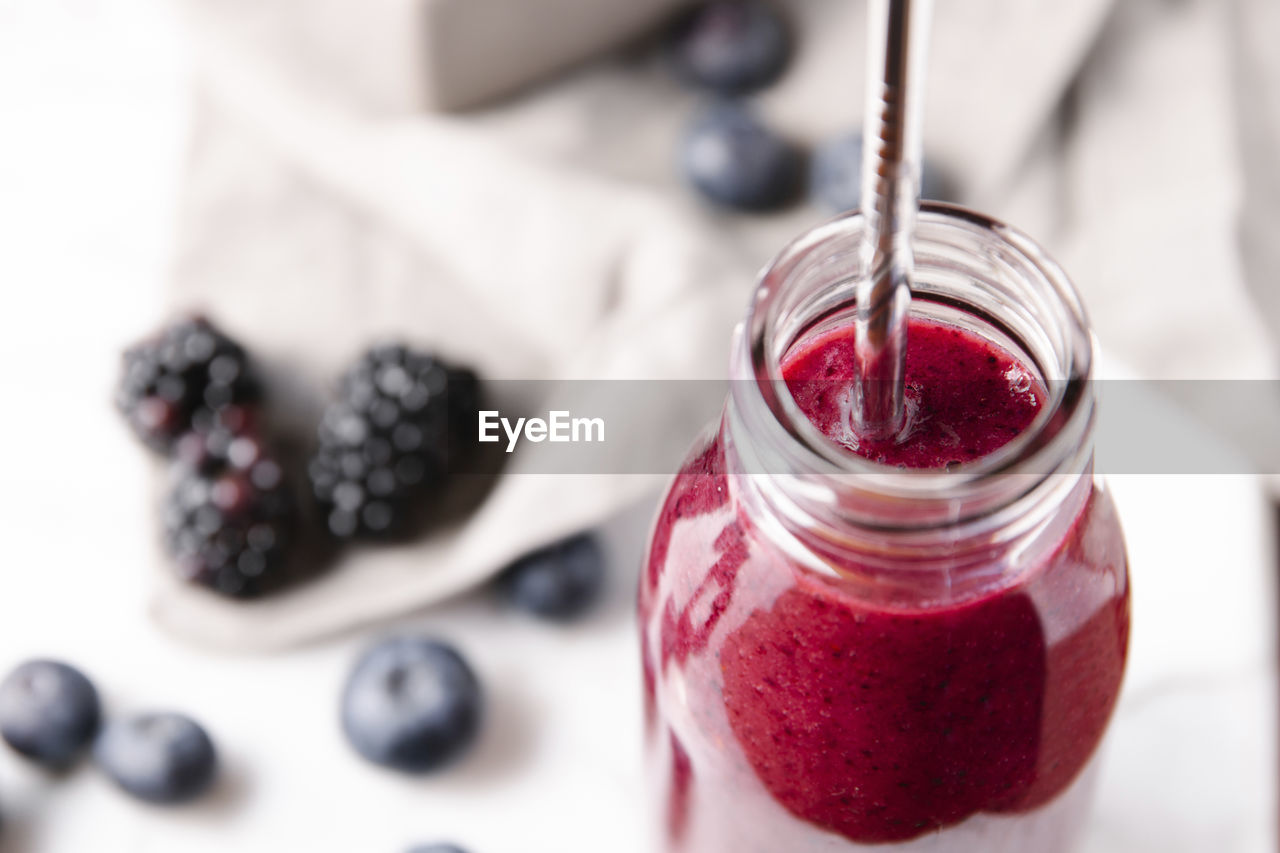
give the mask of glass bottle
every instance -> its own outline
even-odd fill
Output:
[[[1041,385],[1045,401],[1031,426],[994,452],[957,467],[904,471],[871,462],[828,440],[802,413],[781,375],[783,357],[817,333],[854,322],[854,283],[861,272],[861,219],[856,213],[820,226],[792,243],[767,267],[732,347],[730,393],[721,419],[698,440],[661,502],[640,583],[639,605],[649,761],[661,813],[662,848],[670,853],[798,853],[861,849],[1056,853],[1070,848],[1087,806],[1098,747],[1120,691],[1129,633],[1128,579],[1122,534],[1111,499],[1093,470],[1092,340],[1081,301],[1061,269],[1030,239],[1001,223],[955,206],[925,204],[916,232],[912,316],[959,327],[1010,352]]]

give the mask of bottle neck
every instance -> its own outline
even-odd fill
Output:
[[[723,426],[731,488],[758,528],[803,565],[866,585],[867,592],[896,598],[938,600],[967,595],[1015,576],[1016,567],[1033,564],[1038,553],[1060,541],[1091,491],[1093,400],[1090,384],[1091,343],[1082,307],[1066,276],[1032,241],[1000,224],[955,207],[927,205],[916,234],[912,313],[959,325],[1002,346],[1023,361],[1045,388],[1045,403],[1030,427],[996,452],[953,469],[904,471],[858,457],[821,434],[798,408],[782,377],[780,363],[787,352],[815,329],[851,322],[859,263],[860,218],[853,214],[816,229],[789,246],[763,273],[747,319],[735,335],[731,391]]]

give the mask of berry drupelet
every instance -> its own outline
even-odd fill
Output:
[[[242,406],[258,401],[261,390],[254,376],[245,350],[206,319],[195,317],[172,324],[153,337],[128,349],[123,355],[124,369],[116,394],[116,405],[140,439],[156,450],[169,452],[179,437],[191,430],[211,424],[218,413],[228,406]]]
[[[292,574],[290,557],[298,521],[298,508],[283,466],[264,449],[264,443],[243,417],[242,410],[226,409],[215,426],[187,434],[177,443],[173,485],[163,510],[165,541],[181,576],[230,597],[252,598],[282,585]]]
[[[474,437],[480,390],[476,376],[469,370],[451,367],[432,355],[413,351],[401,345],[388,345],[367,351],[341,380],[338,399],[326,409],[318,430],[318,445],[308,467],[312,489],[331,533],[342,540],[354,537],[390,538],[412,533],[425,502],[441,492],[448,478],[451,460],[467,451],[466,436]]]

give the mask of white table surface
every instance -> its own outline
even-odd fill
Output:
[[[637,555],[650,507],[639,507],[607,529],[614,568],[606,604],[583,624],[565,630],[506,615],[484,596],[470,596],[391,626],[425,631],[454,640],[472,659],[489,692],[489,718],[476,751],[457,768],[436,778],[408,781],[364,765],[349,752],[336,729],[336,696],[351,659],[379,629],[270,657],[214,657],[171,642],[146,617],[151,501],[145,457],[118,424],[108,402],[120,347],[156,321],[183,145],[185,94],[177,35],[159,0],[0,0],[0,234],[0,348],[5,382],[0,437],[6,460],[0,484],[0,529],[7,547],[0,565],[0,671],[31,655],[57,655],[80,664],[98,681],[111,712],[166,707],[187,710],[205,722],[223,751],[227,773],[214,798],[194,808],[164,811],[130,803],[87,766],[61,779],[46,778],[0,748],[0,851],[400,851],[411,842],[453,838],[477,853],[641,852],[647,820],[641,790],[638,677],[630,606]],[[1264,506],[1250,478],[1114,477],[1133,564],[1134,626],[1130,671],[1113,729],[1086,852],[1251,853],[1275,849],[1276,755],[1271,605],[1274,600]]]

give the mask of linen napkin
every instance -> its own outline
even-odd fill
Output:
[[[600,60],[516,100],[464,115],[365,116],[287,70],[288,59],[265,52],[211,15],[194,15],[198,102],[172,294],[174,308],[203,307],[262,356],[300,429],[315,417],[322,393],[363,345],[398,336],[471,364],[489,379],[680,379],[725,377],[731,328],[745,309],[756,269],[790,238],[826,215],[807,206],[764,218],[709,211],[680,185],[673,168],[678,130],[695,103],[645,50]],[[1198,376],[1270,369],[1265,336],[1240,283],[1233,228],[1239,165],[1231,135],[1225,13],[1215,2],[976,0],[938,5],[926,115],[926,152],[954,180],[961,199],[1018,223],[1062,258],[1084,293],[1106,346],[1151,376],[1172,366]],[[196,642],[222,648],[263,648],[296,643],[423,606],[480,583],[524,550],[603,519],[653,492],[665,476],[537,474],[537,454],[520,452],[480,506],[462,522],[407,545],[354,548],[316,581],[261,603],[228,603],[160,576],[154,612],[167,629]],[[757,99],[762,114],[787,134],[813,144],[859,124],[864,3],[797,0],[787,6],[798,28],[798,55],[785,79]],[[708,398],[703,405],[649,413],[617,426],[617,453],[659,429],[689,442],[722,401]],[[1142,310],[1188,297],[1209,273],[1222,293],[1212,312]],[[1175,357],[1193,318],[1215,334],[1197,340],[1196,359]],[[1197,121],[1203,108],[1224,120],[1210,128]],[[1190,155],[1205,165],[1201,172],[1176,168]],[[1176,96],[1161,89],[1171,72],[1179,83]],[[1194,214],[1170,201],[1194,198]]]

